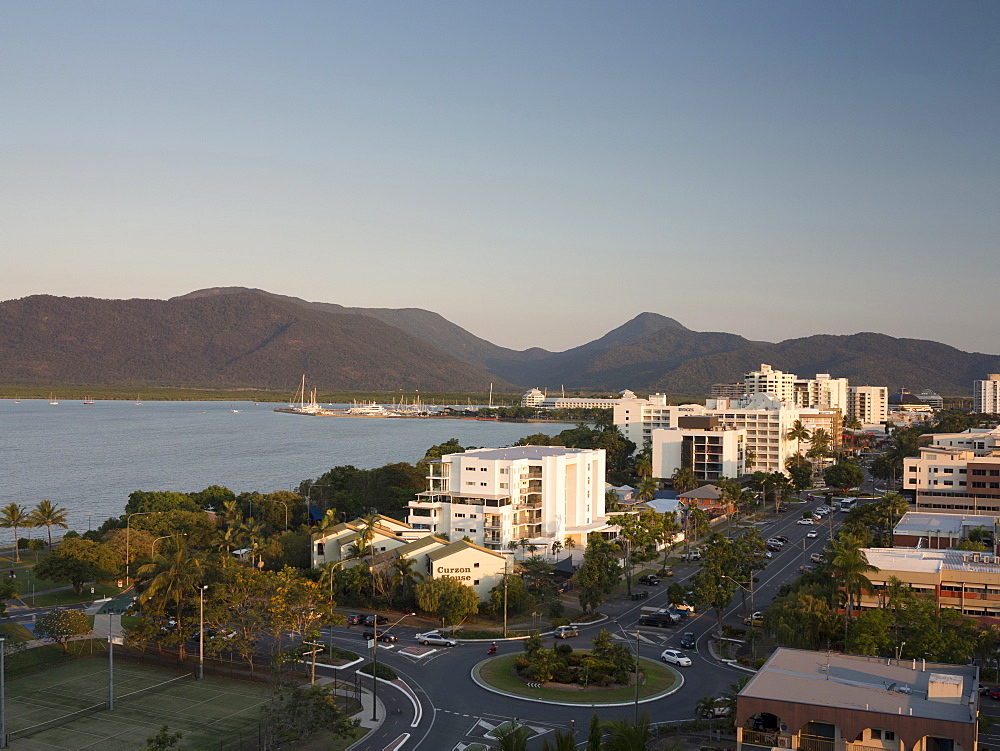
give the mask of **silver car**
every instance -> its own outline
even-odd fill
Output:
[[[434,631],[433,632],[417,633],[415,637],[418,643],[425,645],[456,646],[458,641],[452,638],[443,636],[440,632]]]
[[[692,661],[688,656],[677,650],[673,649],[666,649],[661,654],[661,660],[664,662],[686,667],[692,665]]]

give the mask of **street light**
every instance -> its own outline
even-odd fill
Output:
[[[634,681],[635,685],[634,716],[634,724],[638,725],[639,709],[639,643],[640,633],[638,628],[635,633],[636,640],[635,653],[635,677]],[[622,633],[628,644],[628,635],[616,618],[614,622]]]
[[[749,593],[750,597],[750,607],[751,629],[753,628],[754,603],[753,580],[752,573],[749,582],[750,586],[748,590],[742,583],[727,575],[722,575],[722,578],[728,579],[738,586],[742,590]],[[756,639],[750,638],[753,659],[756,659]]]
[[[289,516],[289,512],[287,503],[276,499],[267,498],[274,503],[279,503],[284,506],[285,512],[285,530],[288,531]]]
[[[126,536],[125,578],[126,587],[129,583],[130,579],[129,575],[130,553],[130,524],[131,518],[137,515],[141,515],[159,513],[166,513],[159,511],[148,511],[146,512],[137,512],[127,515]]]
[[[7,748],[6,740],[5,719],[5,697],[4,693],[5,687],[5,666],[4,662],[5,654],[5,644],[6,636],[0,633],[0,748]]]
[[[153,558],[154,554],[155,545],[159,540],[166,539],[171,537],[180,536],[187,536],[189,533],[182,533],[179,535],[167,535],[156,538],[152,541],[151,546],[150,558]]]
[[[376,675],[377,671],[378,628],[378,614],[373,614],[373,638],[372,642],[373,660],[373,668],[372,672],[373,686],[372,719],[373,723],[377,721],[377,690],[378,680]],[[406,617],[415,615],[415,613],[407,613],[399,618],[396,622],[389,626],[386,631],[394,627]]]
[[[196,586],[199,591],[200,609],[199,651],[199,660],[198,679],[203,681],[204,675],[204,592],[208,589],[208,584]]]

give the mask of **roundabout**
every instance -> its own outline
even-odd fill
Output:
[[[481,688],[496,694],[532,702],[565,705],[588,706],[625,706],[635,703],[635,685],[593,688],[572,684],[530,684],[515,673],[514,666],[520,654],[512,654],[482,660],[473,667],[471,673],[472,680]],[[646,658],[640,658],[640,665],[644,678],[639,687],[639,703],[652,702],[675,693],[685,683],[682,674],[673,668]]]

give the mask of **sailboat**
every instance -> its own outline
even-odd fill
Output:
[[[95,403],[94,402],[91,396],[87,396],[83,403],[85,405],[92,405]]]
[[[143,406],[143,402],[140,399],[140,395],[141,394],[137,393],[137,398],[135,404],[138,406]]]
[[[60,403],[56,400],[55,400],[53,395],[50,391],[50,399],[49,404],[52,405],[57,405]]]

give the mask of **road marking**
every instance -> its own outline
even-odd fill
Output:
[[[388,745],[384,747],[384,751],[398,751],[406,742],[410,737],[410,733],[404,733],[398,737]]]

